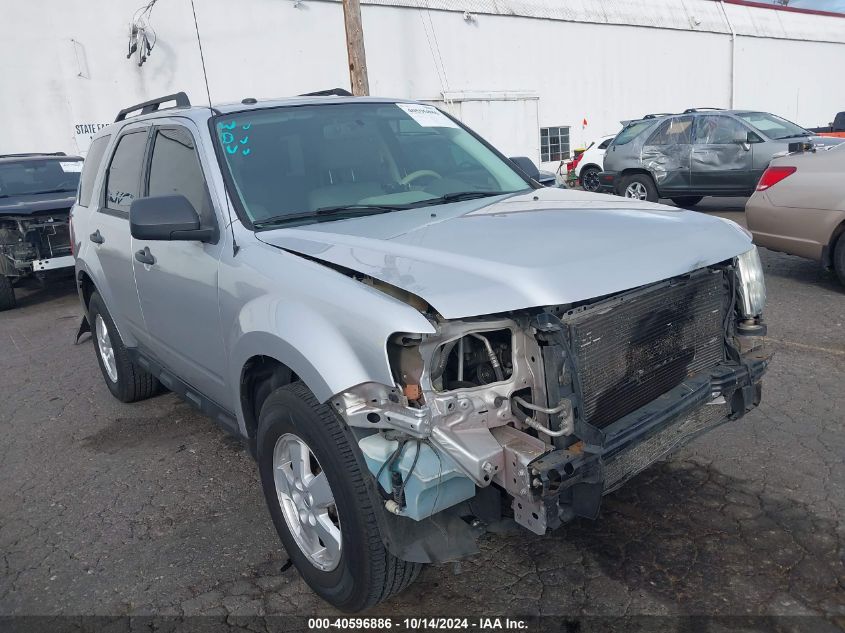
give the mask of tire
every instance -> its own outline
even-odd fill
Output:
[[[594,192],[598,191],[600,184],[598,176],[600,171],[597,167],[591,166],[585,168],[581,171],[580,178],[582,187],[585,191]]]
[[[703,198],[703,196],[683,196],[679,197],[674,197],[670,199],[679,207],[689,207],[697,205]]]
[[[834,247],[833,260],[833,268],[840,282],[845,286],[845,233],[842,233],[837,240]]]
[[[12,309],[16,307],[16,301],[14,289],[11,279],[4,275],[0,274],[0,311]]]
[[[623,197],[654,202],[658,202],[658,192],[654,182],[650,176],[642,173],[636,173],[623,178],[620,188],[620,192]]]
[[[271,517],[281,540],[292,562],[311,589],[323,599],[341,611],[356,612],[369,608],[402,591],[415,580],[422,568],[422,564],[403,561],[390,554],[383,544],[376,516],[380,499],[372,495],[365,479],[369,474],[357,451],[354,436],[329,405],[319,403],[303,383],[297,382],[276,389],[266,400],[261,409],[257,438],[257,454],[262,487]],[[303,442],[308,455],[308,473],[297,481],[313,482],[308,477],[324,475],[329,494],[322,493],[323,503],[312,497],[310,506],[297,491],[313,491],[313,485],[297,487],[294,460],[285,459],[285,447],[300,449]],[[323,527],[318,544],[308,535],[317,528],[310,527],[300,528],[306,521]],[[325,542],[339,543],[339,547],[325,547]],[[278,475],[281,483],[277,486],[274,475]],[[303,511],[308,519],[299,519]],[[294,537],[294,531],[305,536]]]
[[[102,299],[98,293],[94,292],[89,300],[88,316],[92,334],[95,354],[106,384],[113,395],[119,400],[126,403],[134,402],[150,398],[158,392],[159,386],[158,380],[145,370],[130,360],[128,352]],[[108,355],[108,347],[112,351]],[[104,332],[99,330],[104,327]]]

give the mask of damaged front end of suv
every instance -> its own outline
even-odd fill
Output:
[[[576,517],[596,518],[603,495],[613,491],[648,466],[707,430],[741,417],[760,403],[762,378],[769,359],[762,346],[765,289],[758,253],[754,247],[742,255],[680,276],[591,300],[466,319],[444,319],[430,308],[427,314],[436,334],[395,333],[386,344],[395,385],[366,383],[336,395],[330,402],[356,434],[361,452],[389,516],[385,541],[395,555],[419,562],[450,560],[474,552],[473,529],[511,514],[520,526],[541,535]]]

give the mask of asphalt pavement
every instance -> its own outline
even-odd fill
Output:
[[[544,538],[523,532],[483,537],[480,555],[461,564],[428,566],[410,589],[369,614],[599,614],[824,615],[845,621],[843,546],[845,530],[845,289],[814,262],[763,251],[768,288],[769,345],[776,354],[765,382],[762,406],[740,421],[726,424],[641,474],[619,491],[606,497],[598,521],[579,520]],[[99,373],[91,340],[74,346],[80,311],[71,281],[40,288],[35,284],[19,290],[19,309],[0,314],[0,465],[0,553],[0,614],[193,615],[334,614],[290,568],[265,509],[254,462],[239,443],[170,393],[129,406],[112,399]],[[706,201],[697,209],[742,221],[742,201]]]

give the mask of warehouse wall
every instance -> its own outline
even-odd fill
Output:
[[[448,95],[482,91],[533,95],[523,111],[537,113],[535,126],[571,126],[573,147],[618,129],[619,121],[655,111],[677,111],[692,106],[731,106],[732,93],[736,106],[773,111],[808,126],[826,124],[845,101],[845,82],[833,80],[833,69],[845,66],[845,19],[782,12],[699,0],[569,0],[364,0],[364,26],[372,93],[440,102]],[[183,89],[196,104],[207,101],[189,0],[160,0],[151,13],[158,43],[144,67],[126,59],[128,23],[142,0],[44,0],[40,3],[12,0],[5,3],[4,36],[0,41],[0,116],[7,124],[0,151],[85,151],[90,130],[110,121],[122,106]],[[337,0],[195,0],[213,101],[287,95],[348,84],[341,6]],[[506,154],[538,149],[537,135],[526,139],[526,126],[509,125],[506,114],[468,123],[489,134]],[[464,108],[468,112],[491,110],[487,108]],[[737,33],[734,50],[730,27]]]

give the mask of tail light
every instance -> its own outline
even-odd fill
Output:
[[[768,189],[797,171],[797,168],[793,166],[770,166],[763,173],[756,189],[758,191],[764,191]]]

